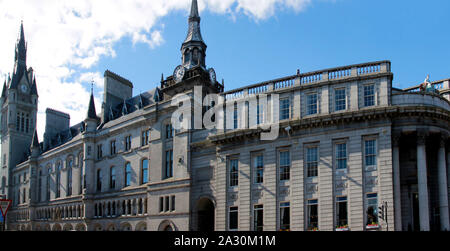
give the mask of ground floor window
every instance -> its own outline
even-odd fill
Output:
[[[263,205],[255,205],[254,208],[254,231],[263,231]]]
[[[238,230],[238,207],[230,207],[229,212],[229,230]]]
[[[290,202],[285,202],[280,204],[280,231],[289,231],[290,229]]]
[[[336,221],[337,219],[336,225],[336,229],[344,229],[348,228],[348,216],[347,201],[347,197],[337,197],[336,202]]]
[[[308,228],[306,229],[309,231],[314,231],[318,230],[318,200],[310,200],[308,201],[307,210],[307,215],[308,219],[307,224]]]

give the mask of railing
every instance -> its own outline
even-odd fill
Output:
[[[363,76],[385,72],[390,72],[390,61],[380,61],[378,62],[374,62],[340,67],[319,71],[301,74],[299,74],[265,82],[225,92],[223,94],[226,100],[231,100],[238,99],[246,95],[253,95],[292,87],[296,85],[304,85],[313,84],[325,81],[329,81],[343,79],[351,77]]]
[[[449,85],[450,79],[444,79],[446,80],[442,80],[436,81],[431,83],[435,90],[441,91],[449,89]],[[411,93],[420,92],[421,90],[421,85],[418,85],[413,87],[405,89],[403,91]]]

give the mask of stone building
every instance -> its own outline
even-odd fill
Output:
[[[188,35],[181,48],[182,62],[173,75],[161,80],[160,87],[133,97],[133,83],[109,70],[104,73],[104,94],[101,110],[97,112],[92,94],[85,120],[71,127],[70,115],[51,109],[46,110],[46,125],[44,137],[40,142],[36,132],[38,90],[32,68],[27,69],[25,36],[23,26],[17,43],[14,72],[4,83],[1,101],[1,144],[0,193],[14,201],[7,218],[7,230],[145,231],[200,230],[302,231],[313,230],[328,231],[449,230],[449,217],[450,123],[450,79],[433,82],[425,81],[426,86],[416,86],[403,90],[394,87],[390,61],[373,62],[297,74],[225,92],[223,83],[218,83],[214,69],[206,67],[206,45],[201,35],[197,1],[193,0],[189,20]],[[193,125],[198,126],[197,113],[215,122],[216,128],[199,127],[175,128],[172,117],[178,112]],[[276,140],[262,140],[261,136],[275,126]],[[384,220],[380,216],[379,208],[386,204]],[[177,102],[179,94],[184,94],[185,100]]]

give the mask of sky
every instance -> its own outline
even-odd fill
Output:
[[[404,88],[420,84],[429,73],[432,81],[450,78],[450,64],[446,63],[450,55],[450,45],[449,19],[450,1],[444,0],[419,1],[357,0],[198,0],[200,10],[202,36],[208,46],[206,61],[207,66],[215,69],[219,81],[224,79],[227,90],[295,74],[297,69],[306,72],[354,64],[390,59],[394,76],[393,87]],[[97,112],[101,109],[103,90],[103,72],[110,70],[130,80],[134,85],[133,95],[153,89],[160,84],[161,74],[168,77],[181,62],[180,48],[187,34],[187,20],[192,0],[27,0],[0,0],[0,25],[2,29],[0,43],[0,81],[4,82],[6,75],[12,72],[14,64],[14,49],[19,33],[20,24],[23,19],[28,49],[27,66],[33,68],[36,74],[39,96],[38,131],[41,140],[45,127],[45,109],[51,108],[71,114],[71,125],[81,122],[86,116],[91,86],[93,80]]]

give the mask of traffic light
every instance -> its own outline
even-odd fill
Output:
[[[384,221],[385,219],[385,205],[383,204],[382,206],[377,209],[379,209],[378,212],[378,217]]]

